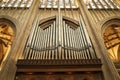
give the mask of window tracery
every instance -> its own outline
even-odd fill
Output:
[[[33,1],[34,0],[4,0],[0,1],[0,8],[7,8],[5,7],[9,8],[7,7],[18,8],[16,7],[21,8],[29,8],[31,5]]]
[[[40,4],[40,8],[58,8],[58,4],[59,6],[58,2],[60,2],[60,8],[77,8],[77,6],[75,4],[75,0],[42,0],[42,2]]]
[[[110,0],[84,0],[84,2],[86,5],[88,9],[120,9],[120,6],[119,5],[114,2],[116,1]]]

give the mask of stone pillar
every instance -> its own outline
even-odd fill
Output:
[[[91,39],[92,39],[92,42],[95,48],[96,53],[99,59],[100,57],[103,64],[102,69],[103,69],[103,73],[105,78],[105,80],[120,80],[119,74],[118,74],[117,70],[116,70],[114,65],[112,61],[110,59],[104,46],[103,47],[104,43],[100,42],[102,39],[102,37],[97,33],[100,32],[96,30],[94,26],[96,26],[100,27],[100,25],[95,24],[95,22],[92,18],[84,2],[82,1],[84,0],[77,0],[79,8],[79,12],[83,19],[85,23],[86,27]]]

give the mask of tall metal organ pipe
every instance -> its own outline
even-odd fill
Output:
[[[77,24],[66,19],[62,18],[62,16],[55,16],[57,17],[51,20],[47,21],[49,23],[46,25],[43,24],[46,22],[39,24],[37,19],[35,20],[35,24],[33,24],[33,27],[26,43],[25,50],[24,48],[24,53],[23,55],[24,59],[50,59],[54,60],[60,59],[58,60],[69,59],[94,59],[96,58],[96,54],[93,46],[89,36],[85,27],[85,25],[80,15],[79,19],[78,24]],[[61,19],[58,19],[59,18]]]

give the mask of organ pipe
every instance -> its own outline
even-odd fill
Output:
[[[80,15],[79,18],[79,24],[74,23],[78,26],[76,27],[73,26],[75,25],[68,24],[69,20],[64,19],[60,14],[56,16],[56,19],[53,19],[50,24],[45,27],[43,27],[41,23],[40,25],[36,19],[35,22],[37,24],[33,24],[33,27],[30,34],[28,39],[26,45],[24,52],[24,55],[23,55],[25,59],[50,59],[54,60],[59,59],[92,59],[96,58],[96,56],[95,51],[89,36],[85,27],[85,25]]]

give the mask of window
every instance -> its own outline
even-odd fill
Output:
[[[33,1],[34,0],[4,0],[0,2],[0,7],[3,8],[8,7],[17,8],[15,7],[24,8],[29,8],[31,5]]]
[[[120,9],[119,5],[114,2],[116,1],[110,0],[84,0],[84,2],[86,5],[88,9]]]
[[[77,8],[75,4],[75,0],[42,0],[42,2],[40,4],[40,8],[58,8],[59,3],[57,2],[60,1],[60,8]]]

